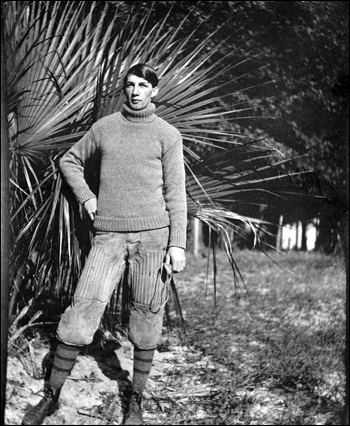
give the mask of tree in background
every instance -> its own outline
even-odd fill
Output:
[[[215,60],[216,55],[228,56],[223,60],[228,66],[234,57],[235,67],[222,75],[219,71],[214,78],[223,105],[228,109],[239,102],[251,106],[254,118],[247,121],[247,110],[237,113],[233,122],[229,122],[223,127],[232,131],[242,131],[253,136],[266,137],[271,144],[287,155],[303,155],[297,167],[293,163],[293,170],[313,170],[313,174],[307,175],[295,182],[304,193],[308,192],[313,196],[303,200],[303,208],[293,201],[273,198],[264,201],[271,206],[264,214],[271,222],[282,213],[289,222],[319,218],[317,249],[330,254],[335,249],[340,230],[340,220],[348,208],[346,201],[345,179],[348,168],[345,152],[346,142],[346,122],[348,115],[348,30],[349,3],[344,1],[275,1],[271,2],[261,1],[240,2],[236,1],[209,1],[205,2],[187,1],[160,1],[152,13],[155,19],[162,19],[173,4],[173,9],[168,21],[169,26],[174,25],[191,11],[191,16],[180,30],[185,34],[191,31],[194,21],[200,24],[195,36],[190,42],[194,47],[198,40],[217,30],[210,39],[208,48],[221,44],[220,52],[216,52],[210,60]],[[252,209],[251,214],[259,214],[259,210]],[[145,7],[147,2],[139,2],[141,7]]]

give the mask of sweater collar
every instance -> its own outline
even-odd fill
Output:
[[[124,117],[129,121],[135,123],[148,123],[153,121],[155,117],[155,105],[151,102],[147,107],[141,110],[136,110],[132,109],[126,104],[124,104],[121,112]]]

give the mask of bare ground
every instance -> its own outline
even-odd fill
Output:
[[[342,361],[345,331],[344,307],[345,277],[341,259],[337,257],[321,257],[316,254],[292,254],[277,259],[280,267],[259,253],[245,252],[237,254],[237,261],[244,276],[249,296],[243,286],[233,286],[232,274],[224,255],[219,255],[215,308],[211,266],[207,271],[207,258],[190,259],[185,272],[175,278],[186,322],[186,333],[178,329],[169,330],[164,327],[163,340],[157,351],[145,394],[144,417],[146,424],[261,425],[278,424],[337,425],[344,402],[344,367]],[[59,411],[44,420],[44,425],[89,425],[122,424],[124,408],[124,392],[129,389],[132,377],[132,347],[119,327],[113,334],[106,332],[80,355],[62,391]],[[25,338],[29,349],[22,353],[14,347],[10,350],[8,365],[5,423],[9,425],[19,425],[27,408],[41,400],[44,381],[43,372],[50,352],[50,340],[45,329],[38,329]]]

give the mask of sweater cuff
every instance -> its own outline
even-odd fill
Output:
[[[182,248],[186,250],[186,229],[176,228],[170,228],[170,230],[169,247],[173,246]]]
[[[96,195],[86,186],[82,186],[84,187],[76,187],[72,189],[74,194],[78,200],[82,205],[88,200],[94,198],[96,198]]]

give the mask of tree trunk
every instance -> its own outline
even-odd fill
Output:
[[[9,276],[8,250],[9,248],[9,215],[8,211],[9,199],[9,192],[8,185],[9,181],[8,160],[8,152],[9,148],[8,139],[7,114],[6,77],[6,61],[4,35],[4,15],[3,2],[1,2],[1,94],[1,255],[2,259],[1,266],[1,424],[4,424],[5,403],[6,383],[7,361],[8,329],[8,322]]]
[[[201,248],[202,242],[202,225],[201,221],[197,218],[194,218],[193,221],[192,232],[193,230],[193,253],[194,257],[198,257]]]
[[[297,221],[296,224],[296,237],[295,250],[299,250],[300,246],[299,247],[300,233],[300,221]]]
[[[280,219],[280,215],[276,208],[270,208],[266,213],[261,216],[261,219],[269,221],[272,225],[266,225],[265,227],[266,233],[261,238],[262,241],[266,244],[266,248],[275,248],[277,244],[278,238],[279,225]]]
[[[345,359],[346,381],[345,410],[344,409],[343,424],[345,425],[349,425],[349,400],[350,396],[349,385],[349,338],[349,167],[346,174],[346,190],[345,194],[346,200],[345,200],[347,211],[343,217],[341,223],[341,236],[345,259],[346,269],[346,344]],[[349,120],[347,116],[346,125],[346,165],[349,166]]]
[[[306,220],[302,220],[301,225],[302,229],[301,244],[301,250],[303,251],[307,251],[307,226],[308,224]]]
[[[330,202],[324,205],[320,213],[319,218],[319,226],[315,249],[326,254],[332,254],[334,251],[338,243],[339,221],[341,219],[338,207]]]
[[[276,250],[279,251],[282,249],[283,235],[283,215],[280,215],[279,219],[279,223],[277,235],[276,246]]]
[[[344,217],[341,224],[341,236],[344,254],[345,258],[346,270],[346,300],[345,305],[346,315],[346,344],[345,359],[346,381],[346,387],[345,408],[343,421],[342,425],[349,425],[349,399],[350,395],[349,388],[349,213],[347,212]]]

